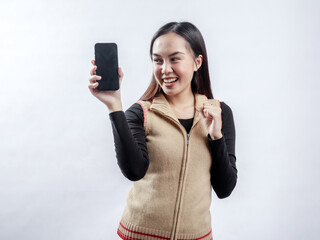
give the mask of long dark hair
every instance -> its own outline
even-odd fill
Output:
[[[198,71],[194,72],[193,78],[191,82],[192,92],[201,94],[206,95],[208,99],[213,99],[213,95],[212,93],[209,72],[208,65],[208,61],[206,49],[204,40],[199,30],[192,23],[188,22],[170,22],[161,27],[154,35],[151,41],[150,48],[150,56],[152,60],[153,47],[154,41],[160,36],[170,32],[173,32],[181,36],[188,42],[190,46],[193,51],[195,58],[202,54],[203,57],[202,64]],[[149,100],[153,98],[161,89],[158,83],[152,75],[152,79],[147,89],[140,99],[143,100]]]

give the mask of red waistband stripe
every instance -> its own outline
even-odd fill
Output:
[[[170,238],[168,238],[160,236],[149,234],[139,232],[135,231],[133,231],[127,228],[120,222],[121,227],[125,229],[126,231],[136,234],[138,234],[151,237],[162,239],[166,240],[170,240]]]
[[[136,231],[131,230],[127,228],[120,222],[120,226],[125,230],[128,232],[135,234],[142,235],[142,236],[146,236],[154,238],[166,240],[170,240],[170,238],[166,237],[159,236],[157,235],[144,233]],[[126,236],[119,228],[117,232],[120,237],[125,240],[142,240],[140,239],[131,237],[127,236]],[[205,238],[209,236],[212,232],[212,230],[210,230],[210,232],[203,236],[198,238],[192,239],[177,239],[180,240],[200,240]]]

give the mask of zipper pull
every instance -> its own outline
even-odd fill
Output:
[[[187,135],[187,145],[189,145],[189,132]]]

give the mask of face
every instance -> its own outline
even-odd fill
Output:
[[[200,54],[196,59],[193,53],[186,40],[182,37],[175,33],[171,32],[157,38],[154,42],[153,47],[153,52],[152,56],[153,64],[153,73],[156,80],[159,84],[163,90],[166,95],[171,96],[175,96],[187,94],[192,94],[191,83],[194,72],[198,70],[201,65],[202,61],[202,57]]]

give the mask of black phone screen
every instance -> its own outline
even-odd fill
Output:
[[[96,75],[98,75],[102,77],[98,82],[99,84],[97,88],[99,90],[118,90],[119,88],[118,64],[118,59],[117,46],[115,43],[96,43],[95,46],[95,63],[97,66]]]

